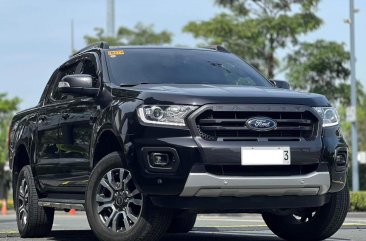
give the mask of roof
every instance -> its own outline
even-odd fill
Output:
[[[193,50],[214,51],[229,53],[229,51],[223,47],[218,45],[211,46],[200,48],[181,47],[161,46],[111,46],[106,42],[99,42],[94,44],[93,44],[86,47],[77,52],[73,55],[70,57],[73,57],[82,53],[88,52],[92,50],[99,49],[105,50],[112,49],[162,49],[172,49]]]
[[[214,51],[225,52],[229,53],[229,51],[223,47],[218,45],[216,46],[200,47],[196,48],[188,47],[181,46],[183,47],[163,46],[151,46],[147,45],[141,46],[133,46],[127,45],[129,46],[110,46],[109,50],[110,49],[151,49],[174,49],[191,50],[195,50]]]

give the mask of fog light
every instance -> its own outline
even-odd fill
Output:
[[[336,164],[339,166],[346,166],[346,159],[344,155],[337,155],[336,160]]]
[[[154,173],[172,173],[176,172],[179,167],[180,161],[177,151],[173,148],[169,147],[144,147],[141,149],[142,159],[144,161],[146,170],[149,172]]]
[[[149,154],[149,161],[151,166],[155,167],[166,168],[170,166],[171,161],[169,156],[167,153],[163,153],[153,152]]]
[[[342,153],[344,152],[340,153],[338,152],[336,157],[335,160],[335,167],[337,172],[343,172],[347,167],[347,153]]]

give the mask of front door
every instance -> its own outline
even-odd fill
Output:
[[[63,109],[60,121],[60,138],[61,142],[60,149],[60,162],[59,160],[60,167],[59,171],[64,174],[61,184],[62,187],[67,187],[69,191],[71,189],[76,192],[84,192],[90,173],[90,147],[93,130],[95,115],[96,117],[98,111],[95,102],[93,98],[87,98],[83,99],[79,99],[71,102]]]
[[[99,112],[99,109],[95,97],[90,97],[80,96],[72,98],[66,105],[65,103],[60,120],[60,139],[62,143],[60,146],[60,167],[59,171],[63,173],[62,180],[60,183],[61,187],[66,188],[75,192],[84,192],[88,181],[91,169],[91,165],[90,165],[92,157],[90,155],[91,142],[94,124],[94,122]],[[82,61],[82,67],[79,73],[91,75],[95,81],[93,82],[94,87],[98,87],[99,85],[96,60],[92,54],[87,54]]]

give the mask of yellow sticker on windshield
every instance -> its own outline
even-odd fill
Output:
[[[124,51],[123,50],[120,50],[116,51],[108,51],[108,55],[113,58],[119,55],[124,55]]]

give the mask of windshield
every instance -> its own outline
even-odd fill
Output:
[[[111,81],[118,85],[137,85],[142,83],[161,84],[207,84],[228,85],[261,86],[270,87],[273,85],[249,65],[233,54],[204,50],[177,49],[161,48],[126,48],[113,51],[108,51],[107,58]]]

